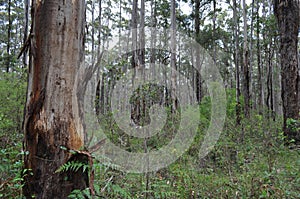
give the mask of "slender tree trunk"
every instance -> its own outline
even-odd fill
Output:
[[[8,73],[10,69],[11,59],[10,51],[11,45],[11,35],[12,27],[11,10],[11,4],[12,4],[11,0],[8,1],[8,6],[7,10],[8,14],[8,20],[7,37],[7,42],[6,51],[7,55],[6,64],[6,72]]]
[[[297,142],[300,142],[300,134],[299,130],[295,130],[292,126],[288,126],[288,119],[292,119],[296,120],[299,119],[299,101],[298,103],[299,76],[298,42],[299,22],[300,24],[299,14],[300,0],[288,0],[284,1],[276,0],[274,2],[274,11],[277,19],[280,35],[280,54],[281,58],[282,90],[283,112],[284,118],[283,130],[288,139],[293,139]]]
[[[119,25],[118,29],[119,37],[118,46],[118,50],[120,56],[122,53],[121,43],[121,39],[120,36],[121,38],[122,24],[122,0],[119,0],[119,18],[118,27]],[[125,70],[124,70],[126,66],[123,66],[123,72],[127,71]]]
[[[214,41],[213,44],[213,61],[216,62],[216,43],[215,39],[216,29],[216,7],[217,3],[216,0],[213,0],[213,29],[212,36]]]
[[[240,83],[239,64],[239,42],[238,35],[239,29],[237,13],[237,4],[236,0],[233,0],[234,23],[235,25],[234,29],[235,45],[235,58],[236,76],[236,124],[239,125],[241,124],[241,112],[240,95]]]
[[[138,54],[138,34],[137,30],[138,20],[138,0],[133,0],[132,7],[131,20],[132,44],[131,48],[132,48],[131,67],[133,72],[132,77],[132,87],[134,87],[135,83],[135,79],[139,69],[138,62],[139,57]],[[135,104],[133,104],[131,108],[131,118],[134,122],[134,123],[138,124],[139,120],[139,116],[140,114],[139,109],[140,111],[139,104],[137,103]]]
[[[256,29],[257,35],[257,59],[258,77],[257,83],[258,95],[258,109],[260,113],[261,114],[262,114],[263,104],[263,96],[262,91],[263,93],[262,84],[262,77],[261,60],[261,52],[260,35],[260,24],[259,7],[259,3],[257,0],[257,17],[256,15],[257,19]]]
[[[98,31],[98,35],[97,37],[98,41],[97,46],[98,44],[97,49],[97,56],[100,56],[101,43],[101,39],[99,38],[101,38],[102,24],[102,0],[99,0],[98,5],[99,12],[98,19],[98,25],[99,23]]]
[[[138,7],[138,0],[133,0],[132,13],[131,19],[132,37],[132,54],[133,54],[131,63],[132,67],[133,70],[136,71],[138,66],[138,57],[137,48],[138,50],[137,43],[137,19],[138,11],[137,13]],[[135,73],[133,76],[133,85],[134,83]]]
[[[253,74],[253,70],[254,50],[253,39],[254,25],[255,15],[254,11],[255,7],[255,0],[252,0],[251,9],[251,17],[250,34],[250,52],[249,69],[249,91],[252,103],[253,103],[253,106],[251,106],[252,109],[256,107],[256,102],[255,104],[256,99],[256,95],[254,93],[253,95],[254,88],[253,79],[252,81]]]
[[[91,39],[92,53],[91,51],[92,57],[91,56],[92,61],[92,65],[94,65],[96,61],[96,56],[97,58],[95,50],[95,13],[94,15],[95,7],[95,2],[93,1],[90,3],[92,4],[91,7],[91,14],[92,20],[91,24],[92,22],[91,27]]]
[[[172,110],[176,110],[177,106],[176,93],[177,86],[177,82],[176,69],[177,71],[176,62],[176,11],[175,13],[176,5],[175,0],[171,0],[171,94],[172,106]]]
[[[266,103],[268,108],[270,112],[269,114],[268,112],[268,117],[273,119],[274,120],[275,120],[274,111],[274,107],[273,90],[273,74],[274,72],[273,67],[273,63],[272,63],[274,52],[273,40],[272,37],[269,45],[268,56],[267,64],[268,62],[267,81],[267,96]]]
[[[157,16],[156,0],[151,0],[151,15],[153,31],[151,31],[151,49],[150,62],[152,77],[156,77],[155,65],[156,61],[156,55],[157,49],[156,51],[157,36],[156,27],[157,23],[157,19],[156,14]]]
[[[140,18],[139,39],[140,46],[139,50],[139,54],[140,72],[143,79],[144,81],[145,79],[145,0],[141,0]],[[145,107],[147,106],[146,101],[141,99],[139,103],[140,106],[138,107],[142,116],[142,121],[143,125],[145,124],[146,120],[146,109],[151,107]],[[146,192],[145,194],[145,198],[148,199],[149,197],[149,190],[150,178],[149,173],[146,173],[145,176],[146,180],[145,187]],[[148,138],[144,138],[143,149],[144,147],[144,153],[148,153]],[[147,162],[147,166],[149,166],[149,158],[147,158],[146,161]]]
[[[249,85],[250,80],[249,77],[249,63],[248,57],[249,59],[248,53],[249,55],[248,46],[248,37],[247,28],[248,30],[247,23],[247,7],[246,2],[247,1],[243,0],[243,11],[244,29],[244,36],[243,55],[243,86],[244,104],[244,111],[245,117],[249,117],[250,115],[250,93],[249,89],[250,83]]]
[[[141,0],[140,18],[140,25],[139,32],[140,30],[139,37],[140,44],[139,55],[139,62],[141,66],[140,67],[141,73],[144,79],[145,71],[144,72],[145,67],[145,34],[145,0]]]
[[[131,18],[131,22],[132,42],[132,47],[131,45],[132,50],[131,65],[133,72],[131,82],[132,80],[132,85],[134,88],[135,80],[136,76],[139,70],[138,59],[139,59],[138,52],[138,34],[137,30],[138,6],[138,0],[133,0]],[[136,123],[140,120],[138,119],[140,114],[139,109],[140,111],[139,104],[133,104],[131,108],[131,119]]]
[[[202,98],[202,86],[201,77],[199,72],[201,71],[200,54],[200,52],[198,48],[196,48],[196,55],[195,60],[196,58],[196,65],[197,69],[198,70],[194,71],[195,75],[195,82],[197,102],[200,103]],[[195,39],[198,43],[199,42],[200,32],[200,0],[195,0]]]
[[[30,0],[24,0],[24,16],[25,14],[24,21],[24,31],[23,36],[24,34],[23,39],[23,45],[26,45],[26,43],[28,36],[29,19],[29,8]],[[28,64],[28,53],[26,49],[23,54],[23,65],[25,68]]]
[[[26,198],[67,198],[71,191],[75,189],[83,189],[88,186],[88,174],[81,171],[75,172],[55,172],[58,168],[68,161],[75,161],[86,162],[88,157],[77,154],[71,155],[68,150],[64,150],[60,147],[65,147],[69,149],[77,150],[84,146],[84,134],[83,123],[80,114],[80,106],[79,97],[76,92],[76,76],[78,71],[84,62],[84,35],[85,5],[85,1],[74,1],[46,0],[44,1],[32,1],[33,10],[32,21],[33,38],[30,52],[31,66],[29,72],[27,98],[24,122],[24,130],[25,134],[24,149],[29,154],[24,157],[25,167],[27,173],[23,190]]]
[[[262,33],[261,50],[261,65],[260,63],[261,69],[261,85],[262,103],[262,110],[264,110],[266,104],[265,97],[265,89],[266,85],[265,83],[266,65],[267,43],[268,42],[264,42],[267,40],[266,35],[266,24],[262,23],[261,22],[262,28]],[[266,6],[266,2],[264,1],[262,1],[262,21],[266,20],[266,13],[267,15]],[[263,113],[264,115],[264,112]]]

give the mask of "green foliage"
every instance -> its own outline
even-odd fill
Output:
[[[0,143],[0,198],[22,198],[22,190],[24,173],[25,173],[22,169],[23,165],[22,160],[22,156],[24,152],[21,152],[22,146],[22,128],[21,130],[26,92],[26,83],[24,71],[22,70],[11,73],[4,73],[0,72]]]
[[[24,106],[26,94],[26,81],[24,71],[20,71],[15,73],[0,73],[0,94],[1,92],[0,99],[0,137],[4,136],[5,131],[16,132],[21,131],[21,123],[23,115]]]
[[[227,90],[227,117],[224,129],[219,140],[212,151],[205,157],[200,160],[198,156],[201,144],[203,140],[205,130],[209,125],[211,113],[211,101],[209,97],[204,97],[200,106],[200,122],[197,136],[188,151],[169,167],[154,173],[144,174],[130,174],[117,171],[117,166],[110,165],[108,160],[99,160],[94,164],[95,176],[96,198],[145,198],[146,194],[151,198],[267,198],[298,198],[300,173],[299,149],[291,150],[284,145],[284,136],[281,129],[282,117],[275,118],[276,121],[269,119],[268,111],[263,111],[264,115],[255,111],[251,112],[251,118],[243,118],[241,126],[236,126],[235,117],[235,90]],[[107,133],[117,140],[119,136],[116,124],[107,125]],[[162,138],[153,136],[149,145],[159,147],[166,143],[161,142]],[[142,142],[137,139],[130,139],[130,147],[142,146]],[[168,127],[164,131],[170,130],[174,124],[172,120],[168,120]],[[193,118],[193,112],[188,110],[187,114]],[[83,195],[88,198],[87,194],[81,192],[82,196],[76,196],[80,199]],[[289,124],[294,125],[295,121],[290,120]],[[136,151],[141,151],[144,149],[140,148]],[[147,185],[147,177],[149,182],[147,190]],[[108,165],[103,163],[108,161]],[[125,150],[131,149],[124,147]]]
[[[95,179],[94,183],[96,198],[146,198],[183,198],[300,198],[300,158],[298,145],[291,149],[285,146],[285,136],[281,128],[282,118],[278,117],[275,122],[269,119],[269,110],[253,111],[250,118],[244,118],[241,112],[242,124],[237,127],[235,121],[236,111],[235,89],[227,89],[227,116],[225,126],[220,138],[212,151],[204,159],[199,159],[198,154],[204,137],[204,133],[210,124],[211,110],[211,99],[205,95],[200,106],[200,117],[199,128],[195,139],[189,149],[175,162],[167,168],[154,173],[144,174],[129,174],[118,171],[119,166],[113,164],[105,157],[99,160],[94,160]],[[22,154],[28,152],[22,152],[22,122],[26,93],[26,76],[23,70],[19,70],[17,55],[23,44],[22,32],[24,31],[23,1],[11,1],[11,14],[8,14],[8,2],[0,1],[1,9],[0,15],[2,28],[0,30],[1,35],[0,64],[1,71],[9,67],[10,73],[0,73],[0,198],[22,198],[21,191],[25,174],[30,172],[22,170]],[[206,49],[211,52],[216,52],[221,74],[229,87],[234,85],[234,72],[233,62],[235,50],[232,43],[235,23],[232,17],[232,7],[217,5],[217,9],[213,12],[210,1],[201,1],[200,15],[200,33],[195,39]],[[120,30],[128,29],[130,25],[131,5],[130,1],[101,1],[102,10],[100,19],[98,16],[99,12],[97,3],[87,0],[87,17],[93,12],[95,20],[87,23],[86,47],[87,63],[91,64],[92,54],[96,54],[95,49],[99,47],[101,52],[108,40]],[[260,62],[264,64],[271,64],[277,70],[277,55],[273,59],[272,51],[277,54],[278,46],[276,20],[266,4],[262,6],[263,2],[258,2],[252,13],[248,5],[249,37],[253,43],[251,51],[253,55],[261,53]],[[118,146],[130,152],[145,152],[144,140],[127,135],[117,125],[107,104],[99,105],[103,114],[98,118],[108,139]],[[120,60],[104,61],[111,55],[105,55],[102,61],[104,81],[105,86],[105,100],[110,101],[110,91],[106,91],[115,85],[125,74],[124,70],[130,68],[130,55],[120,55]],[[171,115],[171,107],[164,109],[168,114],[167,122],[161,132],[147,140],[147,151],[156,150],[168,143],[175,135],[180,119],[179,115]],[[156,2],[150,6],[156,16],[156,27],[169,28],[170,1],[165,0]],[[180,7],[183,2],[189,2],[185,0],[178,4],[177,15],[178,30],[183,30],[192,37],[194,36],[194,10],[190,16],[183,14]],[[151,89],[151,83],[135,91],[139,93],[130,100],[134,106],[135,101],[142,101],[159,99],[159,88]],[[56,172],[63,172],[70,171],[85,172],[90,166],[81,162],[71,161],[58,168]],[[258,57],[254,56],[251,60],[253,67],[251,75],[253,82],[253,100],[258,89],[257,71]],[[94,198],[88,188],[83,190],[74,190],[68,198]],[[157,50],[156,63],[166,59],[167,64],[169,51]],[[187,66],[178,64],[178,70],[192,79],[191,65]],[[294,131],[299,131],[299,120],[287,119],[287,126]],[[146,14],[146,26],[152,26],[153,18]],[[121,43],[111,51],[123,53],[123,47]],[[184,53],[180,52],[181,63],[188,63]],[[167,45],[169,41],[166,36],[165,41],[161,41],[158,48]],[[262,16],[256,16],[255,10],[261,15],[260,5],[266,9]],[[276,76],[274,73],[274,97],[277,93]],[[189,115],[191,119],[195,118],[192,111],[188,109],[185,113]],[[254,30],[253,35],[249,33],[252,23],[259,33]],[[243,41],[242,33],[238,29],[239,41]],[[239,6],[237,16],[241,19],[241,10]],[[255,45],[259,41],[260,49],[256,49]],[[146,52],[146,62],[151,56]],[[241,108],[245,100],[241,96]],[[214,27],[212,21],[215,17],[216,22]],[[266,77],[266,67],[262,67]],[[111,12],[120,8],[120,12]],[[268,84],[267,80],[263,79],[264,84]],[[73,155],[76,151],[69,150]],[[90,49],[92,40],[94,46]],[[69,149],[61,147],[64,151]],[[10,50],[6,51],[9,44]],[[190,4],[196,3],[191,0]],[[157,42],[162,39],[156,38]],[[183,40],[178,44],[186,42]],[[9,17],[11,22],[9,26]]]
[[[72,191],[70,195],[69,194],[68,198],[75,199],[81,199],[92,198],[92,196],[89,188],[87,188],[83,190],[77,190],[77,189]]]
[[[24,175],[25,175],[26,171],[23,170],[23,166],[22,157],[23,153],[19,152],[21,148],[21,141],[14,146],[9,146],[8,144],[7,148],[1,148],[0,151],[0,159],[1,157],[0,166],[0,198],[22,198],[22,191]]]
[[[276,118],[275,122],[269,119],[267,111],[262,115],[253,111],[250,118],[244,118],[240,127],[235,125],[235,90],[227,90],[227,117],[224,129],[218,142],[213,150],[203,159],[198,158],[199,150],[204,136],[202,132],[209,126],[211,111],[211,101],[209,97],[204,97],[200,106],[200,116],[199,131],[194,141],[188,151],[169,167],[154,173],[149,173],[148,177],[144,174],[129,174],[118,171],[118,166],[111,163],[109,159],[104,157],[100,160],[94,160],[95,182],[94,180],[95,194],[94,198],[143,198],[147,194],[149,198],[263,198],[299,198],[300,170],[299,149],[289,149],[284,144],[285,137],[281,129],[281,118]],[[29,173],[22,171],[21,132],[20,123],[22,119],[23,107],[25,99],[25,81],[21,74],[1,74],[0,85],[1,92],[0,123],[1,148],[0,153],[1,160],[0,165],[0,198],[22,198],[21,190],[23,185],[24,173]],[[123,142],[118,144],[126,150],[137,151],[143,151],[143,140],[126,136],[111,119],[111,115],[107,114],[101,123],[105,132],[112,141],[119,142],[121,137]],[[169,119],[161,133],[148,140],[150,150],[154,147],[159,148],[173,138],[173,131],[177,124],[176,116],[174,120]],[[58,168],[57,172],[76,171],[86,171],[90,166],[80,162],[70,161]],[[74,190],[68,198],[93,198],[88,187],[84,190]],[[288,126],[298,131],[299,121],[288,119]],[[193,118],[193,112],[186,108],[188,114]],[[146,188],[147,177],[149,182],[147,190]],[[167,113],[171,111],[166,108]]]
[[[288,118],[286,122],[287,122],[287,127],[289,128],[294,132],[300,132],[300,120],[296,120],[292,118]]]
[[[67,162],[61,166],[55,171],[56,173],[61,172],[65,172],[69,171],[76,172],[80,170],[78,169],[82,169],[82,172],[85,172],[89,167],[90,166],[82,162],[76,161],[69,161]]]

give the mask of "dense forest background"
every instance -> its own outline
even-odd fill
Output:
[[[217,0],[160,0],[123,1],[111,0],[86,0],[85,61],[87,66],[96,66],[102,61],[98,71],[100,80],[94,86],[97,91],[96,111],[108,137],[115,143],[129,151],[148,151],[162,146],[174,137],[172,129],[179,121],[170,120],[163,130],[164,136],[158,135],[146,141],[131,137],[119,131],[112,119],[110,100],[114,86],[127,70],[149,61],[176,66],[176,70],[187,77],[196,93],[195,97],[199,104],[201,115],[198,133],[190,148],[175,162],[168,167],[155,172],[143,174],[131,174],[117,170],[117,165],[105,164],[100,160],[95,160],[93,165],[95,172],[94,182],[95,196],[101,198],[300,198],[300,173],[299,126],[299,102],[297,108],[298,116],[294,118],[284,117],[283,100],[291,95],[282,91],[282,79],[285,74],[282,65],[280,30],[280,13],[275,14],[273,1]],[[32,18],[29,0],[8,0],[0,2],[0,139],[0,198],[22,198],[22,189],[27,171],[23,169],[23,157],[28,152],[23,150],[23,117],[26,98],[27,76],[30,62],[28,51],[32,43],[28,42],[32,38],[30,27]],[[220,71],[226,90],[226,121],[220,137],[214,148],[206,157],[199,159],[200,144],[203,139],[202,131],[209,127],[211,112],[211,102],[208,90],[202,77],[185,62],[185,54],[174,55],[166,51],[145,50],[130,54],[122,54],[122,45],[117,46],[114,50],[120,54],[119,60],[111,60],[103,54],[110,42],[131,28],[139,28],[135,34],[129,35],[135,45],[145,48],[144,34],[151,34],[151,45],[167,46],[170,39],[162,34],[160,39],[155,32],[142,32],[145,27],[155,27],[159,29],[175,28],[194,39],[208,52]],[[78,198],[91,197],[89,188],[83,191],[74,190],[69,198]],[[137,124],[147,122],[147,118],[134,108],[133,121]],[[164,100],[173,107],[177,106],[168,90],[164,90]],[[148,96],[151,85],[138,89],[140,96]],[[170,85],[178,80],[173,75]],[[179,42],[175,48],[180,49],[183,43]],[[299,60],[297,72],[299,77]]]

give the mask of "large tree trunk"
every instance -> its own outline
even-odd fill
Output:
[[[82,189],[88,186],[88,182],[87,175],[80,170],[76,173],[67,173],[55,172],[59,167],[68,161],[86,161],[86,157],[81,157],[77,154],[72,156],[68,150],[62,150],[63,147],[77,150],[83,147],[84,141],[83,123],[79,113],[80,112],[78,98],[76,91],[76,77],[77,73],[84,62],[84,37],[85,5],[85,1],[77,1],[46,0],[42,1],[32,1],[33,16],[32,29],[33,36],[31,41],[30,58],[30,62],[31,66],[29,70],[27,100],[25,112],[24,125],[25,138],[24,141],[24,149],[29,153],[24,157],[25,168],[28,172],[25,178],[25,183],[23,191],[26,198],[66,198],[73,189]]]
[[[298,42],[299,20],[299,0],[284,0],[286,1],[274,0],[274,9],[278,24],[280,35],[280,39],[281,43],[280,48],[281,61],[282,87],[283,112],[284,116],[284,124],[283,128],[284,132],[288,137],[289,139],[293,139],[300,142],[300,132],[294,129],[287,125],[287,120],[290,118],[295,120],[299,119],[299,110],[298,93],[299,81],[298,58],[298,51],[297,46]]]

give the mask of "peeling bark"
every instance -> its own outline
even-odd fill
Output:
[[[83,124],[80,115],[80,110],[76,88],[77,83],[76,79],[78,71],[84,62],[84,35],[85,1],[68,1],[54,0],[36,1],[32,0],[32,31],[33,37],[31,42],[30,57],[30,62],[31,66],[29,71],[28,82],[27,99],[25,111],[24,126],[25,139],[24,140],[24,150],[30,153],[24,157],[25,169],[30,170],[25,178],[24,194],[27,199],[33,196],[37,198],[66,198],[73,189],[82,189],[88,186],[87,174],[78,172],[70,174],[54,172],[70,159],[74,159],[68,151],[61,149],[61,146],[71,149],[80,149],[84,143],[84,137]],[[77,157],[78,161],[87,161],[86,157]]]

